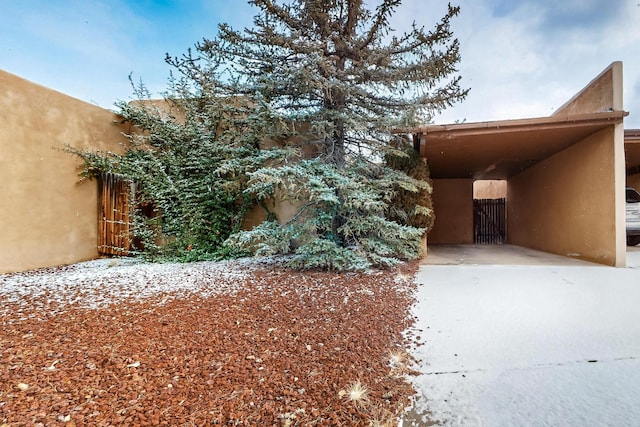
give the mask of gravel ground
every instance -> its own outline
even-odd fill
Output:
[[[181,264],[145,264],[133,260],[103,259],[74,265],[0,276],[0,426],[68,426],[149,425],[182,426],[226,425],[267,426],[393,426],[414,392],[406,376],[412,373],[406,349],[412,337],[404,334],[414,320],[407,315],[415,293],[413,278],[417,265],[406,265],[393,271],[375,271],[363,274],[300,273],[253,261]]]

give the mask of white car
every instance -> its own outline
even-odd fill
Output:
[[[640,244],[640,195],[634,188],[626,187],[626,224],[627,246],[633,246]]]

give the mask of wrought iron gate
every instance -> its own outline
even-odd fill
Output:
[[[506,198],[499,199],[474,199],[474,242],[477,244],[501,244],[505,242],[506,238]]]
[[[129,255],[132,249],[131,236],[132,202],[134,198],[135,185],[116,174],[108,173],[102,173],[98,180],[98,195],[99,199],[98,214],[98,250],[100,254],[115,255]]]

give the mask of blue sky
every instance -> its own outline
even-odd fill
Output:
[[[551,114],[613,61],[620,60],[624,63],[624,107],[631,114],[625,121],[626,128],[640,128],[640,0],[459,0],[451,2],[461,6],[461,15],[453,21],[454,34],[461,42],[462,62],[459,67],[464,86],[472,88],[467,99],[435,118],[435,123],[451,123],[457,120],[478,121],[546,116]],[[152,92],[159,93],[164,89],[170,68],[164,62],[165,54],[180,55],[204,37],[212,38],[217,34],[217,23],[226,22],[237,28],[250,25],[255,9],[242,0],[0,0],[0,68],[39,84],[106,108],[112,108],[115,100],[128,100],[132,97],[127,75],[133,73],[135,79],[142,79]],[[404,0],[391,22],[399,33],[413,22],[431,29],[445,11],[447,0]],[[367,0],[367,4],[376,5],[376,0]]]

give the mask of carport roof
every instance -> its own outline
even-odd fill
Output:
[[[414,141],[419,145],[421,156],[428,159],[432,178],[506,179],[524,170],[538,162],[613,124],[621,123],[627,113],[623,111],[613,111],[566,116],[554,116],[537,118],[442,125],[430,125],[403,131],[414,134]]]

